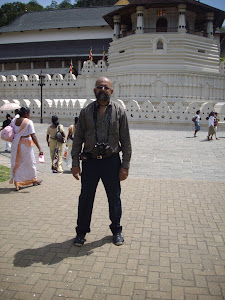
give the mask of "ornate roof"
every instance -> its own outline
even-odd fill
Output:
[[[109,25],[113,28],[113,16],[116,15],[120,15],[124,19],[128,19],[128,17],[132,14],[136,12],[136,7],[139,6],[143,6],[146,8],[159,8],[176,7],[180,4],[186,4],[188,10],[196,12],[198,16],[202,16],[206,13],[209,12],[213,12],[215,16],[214,19],[214,26],[217,27],[221,27],[225,18],[225,11],[220,10],[211,6],[204,4],[199,1],[195,0],[133,0],[135,1],[131,4],[126,6],[124,6],[105,15],[103,17]]]

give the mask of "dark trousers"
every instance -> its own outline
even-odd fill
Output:
[[[120,195],[121,191],[119,176],[119,172],[121,165],[119,154],[101,160],[95,159],[90,159],[82,162],[81,187],[81,193],[79,197],[78,214],[77,225],[76,230],[77,234],[85,234],[90,231],[90,226],[93,207],[96,190],[99,180],[101,179],[105,188],[108,200],[109,206],[109,217],[111,221],[110,228],[113,234],[119,233],[122,231],[122,227],[120,225],[120,221],[122,212]]]

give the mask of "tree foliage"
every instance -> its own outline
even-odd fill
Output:
[[[73,8],[73,5],[71,4],[71,0],[64,0],[59,4],[58,8],[59,6],[59,9],[66,9]]]
[[[39,11],[44,9],[43,6],[39,5],[36,0],[32,0],[27,4],[26,4],[19,2],[8,3],[1,6],[0,9],[0,27],[3,26],[7,25],[13,21],[19,16],[25,12],[25,9],[27,9],[27,11]]]
[[[53,0],[52,0],[51,5],[46,7],[46,10],[51,10],[58,9],[58,6],[57,1]]]
[[[38,4],[39,3],[35,0],[31,0],[28,4],[25,5],[27,9],[28,12],[33,11],[39,11],[44,10],[44,7],[42,5]]]
[[[6,25],[10,23],[25,11],[25,4],[19,2],[15,2],[13,3],[8,3],[1,6],[0,11],[0,26],[2,26]]]

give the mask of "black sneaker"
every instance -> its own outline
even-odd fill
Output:
[[[86,240],[84,237],[86,236],[84,235],[77,235],[74,240],[74,245],[80,247],[83,245]]]
[[[122,233],[118,233],[114,235],[113,236],[113,241],[115,245],[119,246],[123,244],[124,243],[124,239],[122,235]]]

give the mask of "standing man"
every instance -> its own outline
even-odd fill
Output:
[[[71,153],[73,161],[72,164],[72,172],[74,177],[78,180],[81,175],[81,193],[79,197],[77,226],[76,231],[77,234],[74,241],[76,246],[82,246],[86,240],[85,239],[86,233],[90,232],[90,226],[94,200],[96,190],[99,180],[101,179],[105,188],[108,199],[109,207],[109,215],[111,222],[110,228],[112,232],[114,244],[118,246],[123,244],[122,228],[120,221],[122,212],[120,195],[121,191],[120,182],[128,177],[131,155],[131,145],[127,118],[125,112],[121,106],[110,100],[111,95],[113,92],[111,81],[106,77],[100,77],[96,82],[94,92],[97,99],[81,110],[75,134]],[[82,173],[80,168],[79,157],[81,151],[82,169]],[[119,154],[122,150],[122,163]]]

